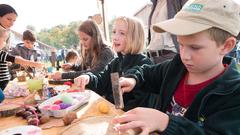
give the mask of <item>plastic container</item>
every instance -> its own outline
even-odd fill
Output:
[[[69,112],[75,110],[81,106],[85,104],[89,101],[90,95],[90,91],[88,90],[86,90],[83,92],[66,93],[60,94],[49,99],[41,103],[39,106],[40,111],[45,115],[51,116],[59,118],[64,116]],[[66,96],[66,94],[69,96],[73,97],[75,100],[75,101],[72,106],[69,107],[65,109],[59,110],[50,110],[43,107],[45,106],[49,106],[54,104],[54,102],[61,99],[63,95]]]
[[[36,126],[30,125],[25,125],[23,126],[18,126],[10,128],[0,131],[0,135],[41,135],[42,133],[42,132],[41,128]]]
[[[43,79],[30,79],[26,81],[28,82],[27,83],[29,91],[32,92],[37,90],[41,90],[43,87]]]

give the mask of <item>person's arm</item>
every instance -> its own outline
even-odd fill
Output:
[[[106,49],[102,52],[101,53],[101,54],[96,65],[97,66],[95,66],[89,70],[76,71],[74,72],[62,73],[61,78],[64,79],[73,79],[79,76],[84,73],[88,72],[92,72],[92,73],[96,74],[103,70],[104,70],[105,66],[114,58],[112,51],[110,49]]]
[[[14,62],[23,66],[26,66],[38,68],[43,68],[44,64],[37,62],[30,61],[22,58],[23,57],[17,56],[16,55],[15,60]]]
[[[132,78],[136,80],[136,86],[133,88],[139,88],[140,90],[143,85],[148,85],[152,87],[152,89],[142,89],[147,91],[152,90],[149,92],[158,93],[159,93],[159,89],[162,84],[162,80],[163,80],[169,64],[166,62],[155,65],[151,65],[135,66],[135,67],[130,69],[125,73],[124,77],[128,78]]]
[[[17,47],[12,48],[12,49],[9,53],[10,55],[15,56],[21,56],[20,50],[18,46],[19,44],[15,46]],[[17,64],[13,62],[12,63],[9,67],[10,70],[15,70],[20,69],[21,65],[20,67],[20,64]]]
[[[68,68],[75,71],[81,71],[81,64],[74,64],[70,67]]]
[[[7,52],[0,50],[0,61],[3,62],[10,62],[14,63],[15,59],[15,57],[11,55]]]
[[[216,111],[204,119],[203,123],[191,121],[185,117],[179,116],[168,115],[160,111],[154,109],[146,108],[136,108],[125,113],[119,117],[114,118],[112,121],[116,125],[115,128],[118,131],[126,131],[132,129],[140,128],[143,134],[148,134],[154,131],[160,132],[163,135],[220,135],[222,134],[227,135],[240,134],[239,127],[240,122],[239,119],[239,114],[240,110],[238,105],[237,107],[232,107],[221,109],[220,111]]]

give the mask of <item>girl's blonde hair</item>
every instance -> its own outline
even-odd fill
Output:
[[[126,49],[127,53],[133,54],[137,54],[142,52],[145,46],[144,47],[145,41],[145,37],[144,30],[142,22],[138,19],[137,18],[121,16],[116,18],[115,22],[121,20],[125,22],[126,22],[127,26],[127,31],[128,29],[126,36],[127,37],[126,42]]]
[[[85,33],[91,37],[92,38],[91,41],[93,44],[91,45],[89,50],[84,50],[81,45],[81,54],[82,66],[86,66],[86,64],[88,61],[87,59],[89,56],[92,57],[92,61],[90,67],[91,68],[95,66],[99,57],[101,51],[105,46],[106,48],[106,43],[101,32],[99,27],[96,23],[96,22],[90,19],[85,21],[79,26],[78,30],[80,33],[80,31]]]

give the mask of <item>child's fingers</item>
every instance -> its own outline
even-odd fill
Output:
[[[133,121],[135,120],[135,116],[132,114],[130,114],[126,115],[124,114],[120,116],[113,119],[112,122],[113,123],[115,124],[120,123],[126,123],[132,121]]]
[[[130,129],[132,129],[141,128],[141,130],[143,126],[144,128],[144,123],[140,121],[132,121],[127,123],[116,125],[115,128],[116,129],[121,132],[124,132]],[[146,129],[141,131],[143,132],[141,133],[148,133],[148,130]],[[146,134],[141,134],[144,135],[148,135]]]

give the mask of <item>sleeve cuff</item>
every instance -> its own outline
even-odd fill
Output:
[[[162,133],[162,135],[166,135],[164,134],[169,135],[173,135],[174,133],[174,135],[178,133],[177,130],[178,132],[178,128],[177,128],[179,125],[175,117],[176,116],[170,115],[169,116],[169,122],[167,127]]]

